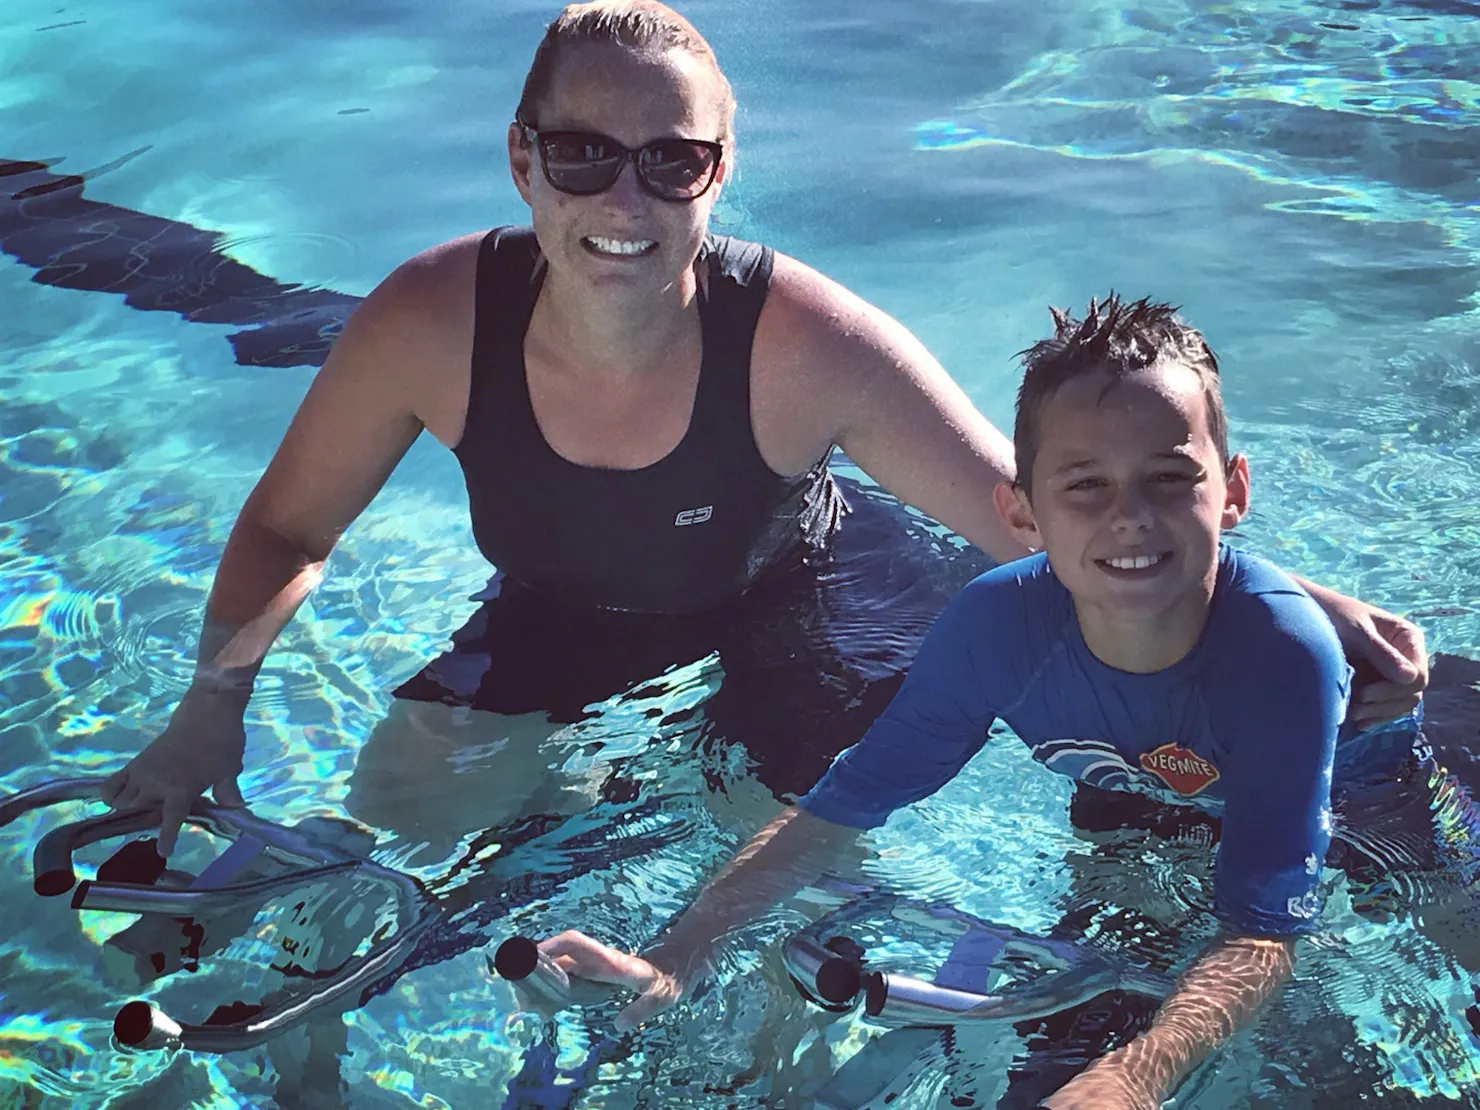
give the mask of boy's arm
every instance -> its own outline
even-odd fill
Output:
[[[742,928],[828,872],[862,830],[824,820],[798,807],[791,807],[761,830],[703,890],[697,899],[644,955],[648,962],[673,978],[682,989],[696,981],[706,970],[714,951],[730,933]]]
[[[1320,873],[1331,835],[1330,793],[1333,752],[1346,701],[1346,668],[1333,633],[1307,599],[1289,592],[1250,603],[1218,627],[1217,657],[1208,661],[1218,684],[1206,692],[1210,716],[1220,734],[1225,801],[1216,872],[1216,909],[1226,931],[1185,974],[1144,1035],[1104,1057],[1043,1103],[1050,1110],[1155,1110],[1187,1074],[1245,1025],[1294,969],[1294,937],[1313,930],[1320,908]]]
[[[1294,965],[1294,940],[1289,938],[1226,936],[1220,937],[1180,979],[1176,991],[1161,1005],[1150,1028],[1140,1037],[1101,1058],[1040,1105],[1047,1110],[1156,1110],[1191,1071],[1249,1022],[1266,999],[1289,977]]]
[[[993,716],[972,649],[982,622],[979,579],[950,604],[930,632],[900,692],[862,740],[840,756],[810,794],[759,832],[716,876],[643,958],[623,953],[573,930],[544,941],[540,947],[573,975],[628,986],[641,994],[618,1018],[623,1027],[635,1025],[672,1005],[703,972],[713,951],[727,935],[762,917],[770,908],[824,874],[861,830],[882,825],[893,810],[932,793],[950,780],[983,745]]]
[[[824,874],[860,830],[827,822],[793,806],[762,829],[733,857],[644,957],[624,953],[572,929],[544,941],[538,946],[570,974],[596,981],[628,986],[640,995],[617,1016],[618,1029],[634,1028],[674,1004],[705,969],[715,948],[730,934],[764,915],[769,909]]]

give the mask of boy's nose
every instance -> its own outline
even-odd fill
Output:
[[[1154,516],[1150,502],[1136,487],[1129,487],[1122,491],[1112,506],[1111,521],[1112,528],[1118,533],[1138,534],[1150,530],[1154,523]]]

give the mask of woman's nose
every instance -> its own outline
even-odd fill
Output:
[[[631,159],[626,159],[615,181],[602,195],[609,210],[624,213],[639,211],[645,208],[649,199],[639,182],[636,168]]]

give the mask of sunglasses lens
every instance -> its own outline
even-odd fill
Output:
[[[646,184],[658,195],[674,199],[690,199],[704,192],[712,179],[717,157],[713,148],[695,142],[683,140],[664,140],[645,145],[639,153],[637,161],[638,170]]]
[[[625,157],[623,150],[599,136],[573,133],[552,133],[538,136],[547,177],[556,188],[575,194],[592,194],[610,187],[620,172]]]
[[[618,179],[629,152],[615,141],[593,132],[536,132],[546,177],[555,188],[574,195],[592,195],[610,188]],[[713,181],[719,158],[719,146],[694,140],[666,139],[648,143],[635,153],[636,169],[645,187],[655,195],[668,200],[692,200],[705,192]]]

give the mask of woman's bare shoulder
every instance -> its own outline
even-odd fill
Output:
[[[420,252],[394,269],[354,312],[321,375],[332,380],[343,379],[362,404],[379,397],[389,404],[409,406],[436,437],[449,445],[458,442],[465,413],[473,340],[477,259],[483,232],[457,238]]]

